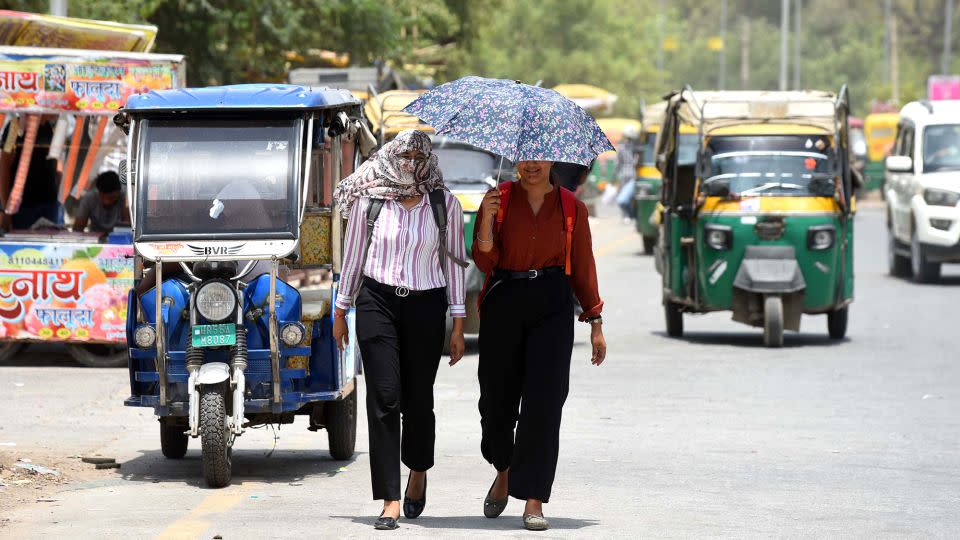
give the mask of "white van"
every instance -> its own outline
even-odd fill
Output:
[[[895,144],[886,160],[886,179],[885,190],[888,213],[887,218],[889,234],[889,266],[891,275],[912,275],[917,282],[929,282],[939,280],[941,263],[960,263],[960,101],[920,101],[910,103],[903,107]]]

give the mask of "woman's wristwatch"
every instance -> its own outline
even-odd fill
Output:
[[[595,316],[597,317],[593,317],[585,319],[584,322],[585,322],[591,325],[602,325],[603,321],[602,316]]]

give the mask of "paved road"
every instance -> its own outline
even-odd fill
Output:
[[[863,208],[857,222],[857,300],[851,310],[850,340],[828,341],[825,317],[806,318],[801,334],[788,334],[783,350],[763,349],[759,331],[731,323],[728,313],[687,318],[688,337],[678,341],[664,336],[657,275],[630,228],[609,217],[594,223],[610,351],[607,363],[599,369],[589,366],[586,327],[578,330],[570,397],[565,410],[560,465],[552,503],[545,508],[554,528],[545,536],[586,538],[673,537],[957,537],[960,533],[960,428],[955,306],[960,298],[960,272],[951,268],[943,284],[922,286],[886,276],[881,209]],[[160,456],[156,423],[148,412],[119,406],[126,393],[126,371],[77,368],[64,356],[41,350],[0,369],[0,443],[15,442],[17,447],[0,446],[0,462],[26,457],[64,467],[69,482],[35,491],[0,487],[0,538],[214,538],[370,537],[378,504],[370,500],[366,432],[362,427],[355,461],[335,463],[326,454],[325,434],[308,433],[302,421],[277,431],[255,430],[237,441],[233,486],[216,491],[201,487],[199,456],[195,444],[184,461],[166,461]],[[436,388],[438,425],[438,465],[430,474],[429,502],[423,519],[403,522],[393,537],[517,537],[522,504],[513,500],[503,518],[493,521],[478,517],[492,473],[479,454],[475,349],[458,367],[442,367]],[[120,471],[93,471],[67,456],[93,452],[115,457],[123,463]],[[56,500],[35,503],[38,494]]]

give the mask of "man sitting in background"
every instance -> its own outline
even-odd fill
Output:
[[[88,191],[80,200],[76,213],[73,230],[80,233],[88,228],[91,232],[110,233],[121,221],[128,222],[123,201],[123,196],[120,179],[117,173],[112,171],[106,171],[97,176],[95,182],[96,190]]]

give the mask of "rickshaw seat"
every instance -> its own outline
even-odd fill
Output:
[[[329,313],[332,299],[332,290],[328,288],[323,288],[319,289],[313,289],[301,290],[302,315],[301,318],[304,321],[313,321],[321,319]]]

